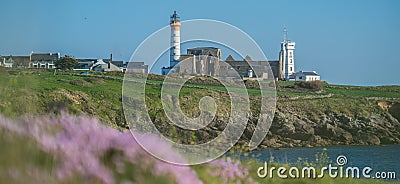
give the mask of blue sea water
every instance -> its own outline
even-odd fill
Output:
[[[373,171],[386,172],[396,172],[396,179],[400,180],[400,145],[386,145],[384,146],[333,146],[325,147],[303,148],[292,148],[270,149],[251,152],[248,156],[252,157],[254,156],[259,163],[269,162],[272,155],[274,158],[274,162],[285,164],[293,164],[297,162],[300,157],[302,160],[315,161],[315,155],[319,153],[326,152],[332,165],[336,163],[336,158],[341,155],[345,156],[347,159],[347,163],[343,166],[352,167],[360,167],[358,168],[371,167]]]

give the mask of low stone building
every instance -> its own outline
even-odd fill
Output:
[[[222,51],[218,48],[210,47],[201,47],[195,48],[187,49],[187,55],[181,55],[179,66],[179,73],[184,74],[192,74],[212,76],[223,76],[221,75],[235,76],[228,73],[233,69],[239,74],[241,78],[246,79],[268,79],[266,78],[282,79],[283,73],[282,66],[279,60],[267,61],[260,61],[252,60],[250,56],[246,56],[244,60],[236,60],[230,55],[226,58],[225,62],[230,65],[228,66],[221,64]],[[272,70],[267,70],[269,66]]]
[[[126,64],[127,66],[126,70],[129,72],[134,73],[144,74],[148,74],[148,65],[144,64],[144,62],[130,62]]]
[[[226,62],[242,76],[242,78],[247,79],[260,78],[264,79],[271,78],[278,79],[282,72],[280,65],[278,60],[267,61],[259,60],[252,60],[250,56],[246,56],[244,60],[236,60],[230,55],[226,58]],[[269,72],[268,67],[270,67],[270,71]],[[249,67],[251,63],[252,67]]]

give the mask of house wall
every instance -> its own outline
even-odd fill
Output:
[[[306,81],[313,81],[320,80],[320,76],[306,76]]]
[[[295,72],[295,68],[294,61],[295,63],[294,56],[295,42],[294,42],[288,41],[290,42],[282,43],[285,44],[284,47],[285,51],[286,51],[284,56],[285,58],[285,78],[287,79]]]
[[[298,81],[313,81],[320,80],[320,76],[312,75],[301,75],[297,74],[295,80]]]

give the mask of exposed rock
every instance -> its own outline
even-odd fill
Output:
[[[379,145],[380,143],[380,139],[375,135],[371,134],[367,134],[367,135],[362,136],[364,140],[365,143],[372,145]]]
[[[317,135],[312,135],[309,140],[309,142],[316,144],[321,144],[323,142],[321,137]]]
[[[352,135],[348,132],[340,128],[336,128],[338,129],[335,129],[335,131],[337,134],[337,135],[339,141],[344,143],[347,144],[351,143],[353,140],[353,139]]]
[[[321,113],[316,116],[308,116],[308,114],[302,114],[297,111],[292,112],[290,106],[276,111],[273,122],[266,137],[262,142],[260,148],[265,148],[270,147],[274,148],[285,147],[308,147],[334,145],[347,145],[351,144],[368,145],[391,144],[400,144],[400,122],[388,112],[391,107],[387,106],[387,111],[382,113],[359,114],[348,114],[345,112]],[[209,139],[218,135],[226,126],[220,116],[216,118],[216,122],[211,123],[211,126],[199,136],[206,137]],[[255,129],[257,125],[256,118],[250,120],[239,143],[246,144],[252,137]]]
[[[372,113],[369,115],[364,115],[353,117],[343,113],[322,114],[317,117],[316,121],[311,121],[305,116],[300,116],[290,112],[285,112],[282,110],[276,112],[273,123],[271,127],[269,135],[274,137],[274,139],[264,140],[263,144],[274,147],[279,146],[285,147],[300,146],[306,147],[311,146],[341,145],[354,144],[368,145],[391,144],[400,144],[400,123],[388,113],[386,114],[388,115]]]
[[[400,120],[400,103],[394,103],[388,110],[388,111],[391,115],[392,116],[398,120],[399,122]]]
[[[299,119],[295,119],[294,124],[295,128],[295,132],[289,136],[291,137],[291,138],[300,140],[304,140],[304,141],[309,139],[313,134],[314,136],[314,129],[310,124],[305,122],[305,121]]]
[[[276,143],[276,139],[274,138],[266,138],[262,143],[262,145],[265,145],[269,147],[273,147]]]
[[[315,128],[315,132],[316,134],[322,136],[320,137],[328,138],[328,139],[336,136],[335,127],[329,124],[325,124],[323,125],[319,125]]]

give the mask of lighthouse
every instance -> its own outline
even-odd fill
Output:
[[[170,20],[171,36],[170,55],[170,67],[172,68],[177,64],[179,63],[180,59],[180,26],[181,26],[180,22],[179,18],[180,19],[179,15],[174,10],[174,14],[170,16]]]
[[[284,38],[281,44],[280,59],[283,61],[280,63],[284,65],[284,76],[285,80],[290,80],[295,72],[294,58],[295,42],[288,40],[287,39],[287,30],[285,27],[284,32]]]

